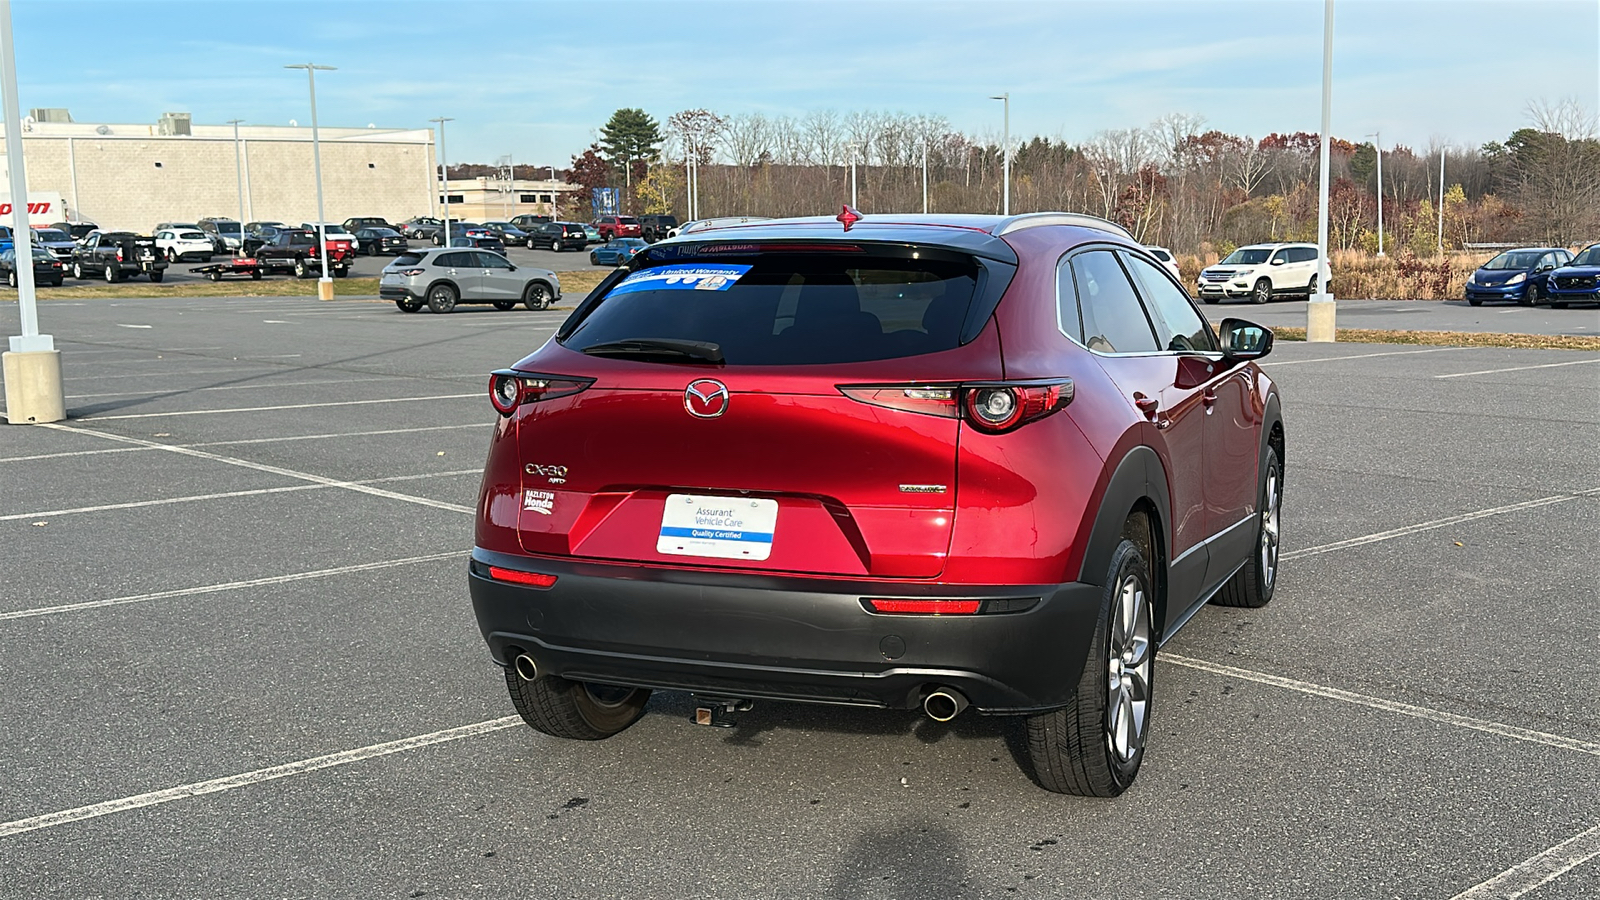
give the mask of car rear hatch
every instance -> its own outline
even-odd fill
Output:
[[[919,384],[1001,377],[996,330],[983,327],[1012,270],[967,255],[928,247],[874,245],[742,247],[724,254],[716,244],[643,251],[632,275],[621,271],[569,321],[559,339],[517,365],[517,371],[559,375],[544,392],[576,391],[522,405],[515,428],[522,467],[521,544],[530,553],[682,566],[879,577],[935,577],[943,570],[954,519],[959,419],[906,408]]]

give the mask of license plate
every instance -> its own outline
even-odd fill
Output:
[[[694,495],[672,494],[666,500],[657,546],[658,553],[674,555],[737,559],[766,560],[771,553],[778,510],[777,500]]]

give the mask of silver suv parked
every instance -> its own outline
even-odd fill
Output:
[[[459,303],[490,303],[500,310],[510,310],[520,302],[529,310],[546,309],[561,299],[560,283],[554,272],[546,269],[516,266],[496,252],[469,248],[454,247],[405,252],[384,268],[380,280],[380,297],[394,301],[401,311],[415,312],[425,304],[435,313],[449,313]]]

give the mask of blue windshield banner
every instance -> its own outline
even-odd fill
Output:
[[[611,290],[610,295],[644,291],[674,290],[726,291],[751,269],[751,265],[723,264],[697,265],[670,265],[642,270],[629,275]]]

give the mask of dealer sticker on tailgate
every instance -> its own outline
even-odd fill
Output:
[[[673,494],[667,497],[657,546],[658,552],[665,554],[739,559],[766,560],[771,552],[778,509],[777,500]]]

